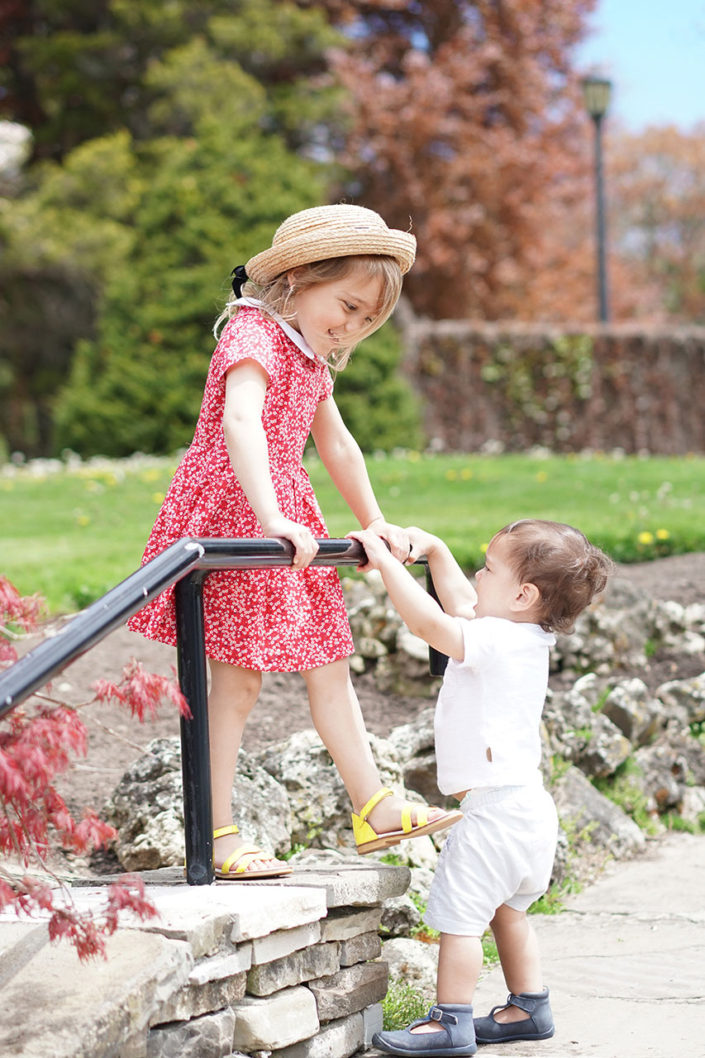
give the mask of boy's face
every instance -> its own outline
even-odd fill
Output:
[[[475,610],[475,617],[493,616],[513,620],[528,620],[527,616],[522,613],[518,614],[515,605],[521,593],[521,583],[510,565],[511,547],[508,535],[492,538],[486,553],[485,566],[475,574],[475,584],[478,598]]]
[[[306,340],[315,353],[327,359],[337,347],[347,348],[355,344],[366,334],[370,334],[370,327],[378,313],[382,295],[382,278],[366,275],[361,269],[357,268],[341,278],[314,285],[294,293],[296,316],[293,324]],[[296,275],[291,272],[290,277],[295,287]]]

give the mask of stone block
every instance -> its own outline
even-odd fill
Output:
[[[97,959],[87,963],[80,963],[74,949],[65,942],[43,948],[5,984],[3,991],[3,1010],[12,1012],[12,1017],[0,1019],[0,1054],[37,1058],[113,1058],[127,1040],[136,1056],[135,1046],[141,1036],[146,1037],[151,1012],[185,984],[193,965],[193,959],[187,945],[153,934],[124,930],[107,939],[107,961]]]
[[[228,1058],[232,1053],[235,1022],[235,1013],[229,1008],[179,1024],[170,1025],[151,1030],[147,1041],[146,1058]]]
[[[330,911],[326,919],[321,921],[321,941],[343,941],[362,934],[379,929],[382,911],[380,907],[355,910],[338,909]]]
[[[381,1003],[376,1003],[362,1010],[363,1024],[363,1045],[365,1049],[369,1048],[372,1043],[372,1037],[375,1033],[383,1031],[383,1008]]]
[[[247,1053],[259,1050],[278,1050],[315,1035],[319,1029],[316,1001],[311,991],[305,985],[286,989],[265,998],[245,996],[235,1009],[236,1021],[234,1035],[234,1047]]]
[[[157,1008],[150,1019],[150,1025],[155,1026],[174,1021],[183,1021],[220,1010],[237,1002],[245,995],[247,974],[243,971],[239,974],[220,980],[210,981],[200,984],[189,983]]]
[[[383,864],[372,861],[359,865],[357,859],[352,863],[333,867],[297,867],[293,876],[261,882],[261,888],[265,889],[274,884],[279,888],[290,886],[309,886],[324,890],[328,908],[371,906],[382,903],[385,899],[403,894],[409,886],[410,876],[408,867]]]
[[[240,946],[234,951],[227,954],[218,955],[203,959],[192,970],[188,980],[192,984],[203,984],[209,981],[221,980],[242,973],[246,973],[250,968],[252,961],[252,948],[250,942]]]
[[[320,944],[294,952],[284,958],[253,967],[247,975],[247,993],[257,996],[264,996],[288,987],[306,982],[312,979],[336,973],[340,967],[338,956],[338,943],[333,942],[326,944]]]
[[[386,995],[388,984],[388,968],[385,962],[371,962],[357,965],[340,970],[337,974],[310,981],[308,986],[316,999],[319,1021],[325,1022],[360,1011],[371,1004],[381,1001]]]
[[[363,1015],[359,1012],[347,1017],[332,1021],[323,1026],[316,1036],[275,1052],[272,1058],[348,1058],[362,1047],[364,1040],[364,1028]]]
[[[381,940],[379,934],[375,932],[369,932],[349,939],[339,943],[339,957],[340,967],[344,968],[378,958],[381,953]]]
[[[317,920],[295,928],[279,930],[265,937],[257,938],[252,941],[252,965],[254,966],[280,959],[296,951],[319,943],[321,939],[321,923]]]
[[[259,937],[265,937],[278,930],[286,930],[317,921],[326,915],[325,894],[311,887],[267,887],[263,885],[220,883],[207,888],[202,886],[150,886],[146,892],[159,911],[160,918],[144,926],[135,919],[124,922],[177,939],[188,940],[196,959],[218,952],[227,941],[237,944]]]

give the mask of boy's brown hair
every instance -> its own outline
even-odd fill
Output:
[[[575,619],[605,587],[609,575],[614,568],[611,559],[590,543],[581,531],[567,524],[537,519],[523,519],[506,526],[497,533],[495,537],[508,536],[511,540],[508,561],[521,583],[532,583],[539,589],[540,599],[537,621],[545,630],[566,633],[573,632]]]

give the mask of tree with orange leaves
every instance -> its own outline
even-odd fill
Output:
[[[322,0],[304,5],[323,7],[350,39],[352,47],[334,57],[335,68],[348,94],[351,122],[342,158],[353,178],[340,191],[379,210],[397,227],[412,224],[420,244],[417,262],[406,288],[417,311],[433,317],[532,318],[574,318],[576,306],[590,298],[588,245],[573,246],[568,218],[589,199],[589,137],[570,50],[580,40],[595,0],[438,0],[424,5],[410,0]]]
[[[607,143],[608,173],[611,206],[610,225],[614,259],[631,275],[632,302],[623,306],[623,313],[653,321],[666,320],[701,324],[705,322],[705,126],[704,122],[689,131],[670,126],[650,128],[639,134],[613,133]]]

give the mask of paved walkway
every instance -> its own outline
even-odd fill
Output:
[[[480,1058],[539,1056],[546,1058],[664,1058],[703,1058],[705,1054],[705,838],[674,833],[655,843],[645,855],[628,863],[615,864],[594,885],[567,901],[568,910],[558,915],[537,917],[535,921],[541,944],[546,984],[550,987],[557,1034],[548,1041],[485,1046],[479,1049]],[[481,980],[476,994],[475,1009],[482,1016],[507,997],[501,970],[497,967]]]

